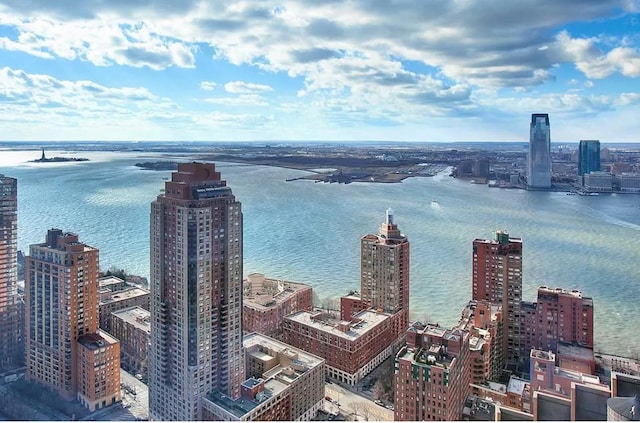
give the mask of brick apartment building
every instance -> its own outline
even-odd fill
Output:
[[[138,306],[146,310],[150,310],[150,291],[128,283],[114,276],[108,276],[99,279],[99,327],[105,331],[111,333],[112,329],[110,326],[110,317],[111,313],[123,309]]]
[[[470,367],[469,333],[459,329],[450,330],[434,325],[422,326],[416,323],[407,333],[406,345],[396,355],[394,383],[395,387],[395,403],[394,421],[419,421],[423,420],[450,421],[461,420],[463,408],[470,391]]]
[[[246,357],[245,365],[248,378],[241,385],[241,396],[234,400],[219,392],[210,393],[203,401],[203,420],[248,421],[307,421],[313,418],[322,405],[324,397],[324,360],[279,341],[254,332],[243,339]]]
[[[593,335],[593,318],[594,306],[592,298],[584,297],[578,289],[570,291],[559,288],[550,288],[543,286],[538,289],[536,311],[537,319],[535,328],[534,343],[530,348],[556,351],[559,342],[574,343],[592,349],[594,344]]]
[[[26,342],[26,379],[44,385],[66,400],[78,399],[90,409],[101,408],[120,400],[119,342],[98,331],[98,288],[99,250],[80,242],[78,235],[55,229],[49,229],[45,243],[30,245],[30,255],[25,257],[26,326],[28,335]],[[109,369],[108,373],[97,373],[93,371],[97,359],[89,350],[94,351],[101,341],[104,345],[98,348],[99,355],[104,350],[109,362],[100,362]]]
[[[95,333],[89,333],[82,335],[78,338],[78,392],[77,397],[80,402],[92,411],[108,406],[121,399],[120,380],[120,342],[105,332],[99,331]]]
[[[327,376],[351,385],[355,384],[387,358],[391,356],[403,323],[402,316],[398,314],[392,315],[370,309],[359,312],[348,321],[341,320],[324,312],[318,311],[312,312],[304,311],[285,317],[283,341],[291,345],[324,358],[326,362]]]
[[[527,353],[524,343],[524,334],[521,327],[522,277],[522,239],[512,237],[505,231],[496,231],[494,240],[478,239],[473,240],[472,269],[472,300],[478,301],[483,300],[502,305],[502,313],[504,328],[504,336],[503,343],[504,357],[507,364],[518,363],[526,359]]]
[[[502,308],[501,304],[492,304],[487,301],[475,301],[471,300],[462,311],[460,320],[456,328],[469,332],[471,383],[481,383],[489,380],[494,381],[498,380],[504,367],[503,346],[503,331]]]
[[[141,374],[143,379],[147,379],[148,365],[148,347],[150,340],[150,312],[138,306],[132,307],[112,312],[110,318],[111,335],[120,341],[120,354],[122,367],[132,373],[137,373]]]
[[[308,285],[275,279],[267,278],[262,274],[255,273],[250,275],[244,280],[243,289],[243,333],[257,332],[278,339],[282,338],[282,328],[284,317],[302,310],[313,310],[313,289]]]

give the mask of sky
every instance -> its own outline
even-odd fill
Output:
[[[531,113],[549,113],[552,142],[576,142],[582,139],[599,139],[603,142],[640,142],[640,0],[303,0],[289,1],[255,0],[0,0],[0,140],[164,140],[251,141],[260,140],[343,141],[528,141]]]

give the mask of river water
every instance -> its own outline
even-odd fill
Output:
[[[320,299],[334,298],[359,287],[359,239],[365,233],[376,233],[389,206],[395,210],[395,220],[411,242],[411,312],[413,319],[437,321],[444,325],[453,325],[471,296],[471,259],[473,238],[489,238],[496,229],[504,229],[523,240],[523,291],[525,300],[534,300],[538,285],[580,290],[594,300],[596,350],[623,355],[640,354],[639,324],[640,276],[640,195],[609,194],[591,197],[571,196],[561,193],[498,189],[454,179],[443,174],[430,178],[410,178],[399,184],[328,184],[305,181],[285,182],[305,172],[273,167],[222,163],[216,165],[244,207],[244,273],[261,272],[269,276],[311,284]],[[19,248],[28,252],[28,244],[43,242],[48,228],[55,227],[79,233],[80,240],[100,249],[101,268],[106,269],[113,265],[144,276],[149,275],[149,205],[159,193],[171,172],[147,171],[132,166],[138,161],[158,159],[158,155],[139,153],[96,152],[68,153],[92,159],[88,162],[35,164],[25,162],[39,156],[39,151],[0,151],[0,173],[19,179]],[[53,151],[47,155],[64,155]]]

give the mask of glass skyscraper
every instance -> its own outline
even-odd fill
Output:
[[[551,188],[551,165],[550,142],[550,127],[548,114],[532,114],[530,129],[530,136],[529,151],[527,159],[527,186],[533,188]]]
[[[600,142],[597,140],[581,140],[579,146],[579,152],[578,175],[582,176],[588,173],[601,170],[600,149]]]

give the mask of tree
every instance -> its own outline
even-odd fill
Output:
[[[360,404],[356,402],[352,402],[354,403],[351,403],[351,408],[357,420],[358,413],[360,412],[361,408],[360,409]]]
[[[376,400],[381,400],[385,392],[384,384],[383,383],[381,379],[378,379],[375,383],[373,387],[372,395],[375,401]]]

